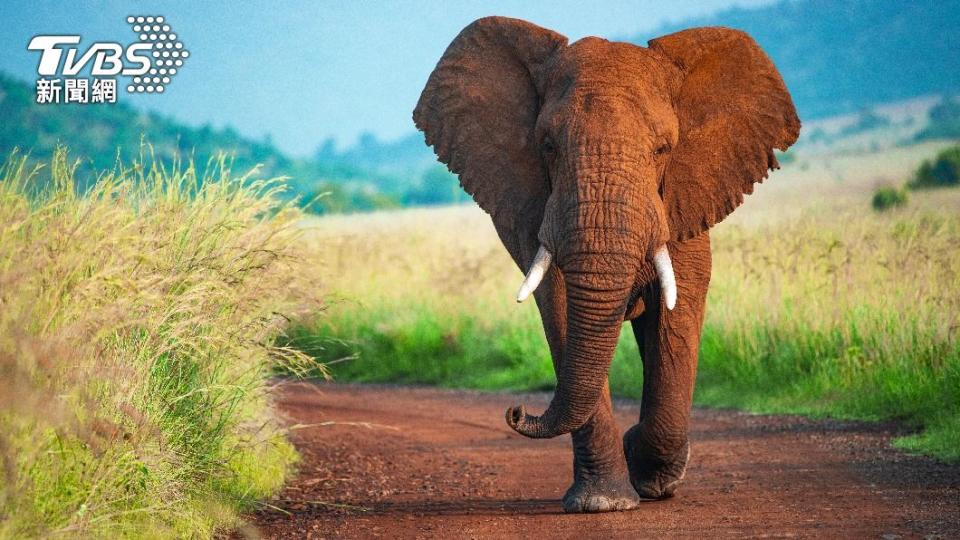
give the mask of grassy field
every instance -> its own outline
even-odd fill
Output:
[[[277,365],[302,370],[306,357],[271,345],[289,317],[318,310],[299,240],[301,213],[277,203],[277,183],[232,178],[224,162],[208,164],[205,174],[186,164],[160,170],[145,159],[103,176],[93,190],[79,196],[73,182],[73,166],[62,150],[41,170],[28,170],[22,157],[9,158],[0,174],[0,537],[210,537],[215,529],[236,524],[238,513],[280,488],[297,456],[271,410],[268,379]]]
[[[28,171],[24,158],[12,156],[0,172],[0,538],[60,535],[80,537],[209,536],[282,486],[297,458],[271,408],[269,377],[278,371],[315,374],[325,360],[340,380],[411,382],[488,389],[552,389],[555,380],[535,305],[513,301],[521,274],[507,257],[486,215],[471,206],[308,219],[278,200],[279,183],[232,177],[225,162],[156,168],[146,159],[104,175],[92,190],[78,195],[71,163],[62,151],[44,168]],[[714,232],[714,270],[695,401],[703,405],[867,419],[898,419],[918,428],[916,434],[896,441],[904,449],[960,460],[960,190],[912,191],[909,206],[879,214],[870,209],[871,194],[880,185],[901,185],[921,161],[945,145],[930,143],[875,153],[803,154],[778,173]],[[637,397],[643,384],[636,343],[626,328],[610,374],[615,394]]]
[[[735,407],[761,412],[790,412],[860,419],[899,419],[918,428],[917,434],[896,441],[901,447],[951,460],[960,459],[960,256],[960,190],[916,192],[905,209],[878,214],[869,209],[872,193],[878,186],[903,183],[921,161],[945,145],[930,143],[869,153],[825,153],[800,157],[759,187],[742,208],[713,231],[714,269],[695,400],[700,405]],[[333,376],[341,380],[411,382],[489,389],[551,389],[555,380],[534,303],[517,306],[512,297],[522,277],[502,248],[487,217],[472,206],[324,218],[305,223],[309,241],[326,256],[318,270],[337,297],[321,320],[294,331],[294,343],[308,353],[332,362]],[[638,397],[642,385],[640,364],[633,336],[626,325],[611,371],[611,385],[617,395]]]

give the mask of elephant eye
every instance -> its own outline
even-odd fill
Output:
[[[665,143],[661,145],[655,150],[655,155],[659,156],[667,153],[671,150],[669,143]]]

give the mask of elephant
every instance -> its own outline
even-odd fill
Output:
[[[788,90],[773,63],[747,33],[723,27],[692,28],[650,40],[646,47],[589,36],[570,44],[563,35],[522,20],[488,16],[470,23],[450,44],[429,76],[413,114],[414,122],[436,154],[490,218],[502,243],[520,269],[526,272],[517,300],[534,295],[555,369],[556,387],[546,410],[538,416],[517,405],[506,410],[506,422],[516,432],[535,439],[572,434],[573,482],[561,501],[567,512],[601,512],[633,509],[644,501],[672,497],[683,478],[690,455],[689,431],[699,346],[712,267],[709,229],[732,212],[773,169],[780,168],[773,149],[786,150],[798,139],[800,122]],[[639,421],[621,437],[613,417],[608,372],[624,321],[630,321],[641,353],[643,383]]]

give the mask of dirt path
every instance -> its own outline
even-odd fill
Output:
[[[281,407],[293,424],[336,423],[294,430],[294,439],[303,457],[300,474],[272,504],[252,517],[252,525],[265,537],[302,538],[348,537],[421,538],[630,538],[660,536],[683,537],[905,537],[960,538],[960,468],[905,455],[889,448],[888,439],[896,433],[891,426],[815,421],[791,417],[754,416],[736,412],[696,410],[694,415],[692,457],[685,484],[673,500],[646,503],[633,512],[592,515],[563,515],[559,500],[571,478],[569,437],[537,442],[516,435],[503,423],[504,408],[522,401],[535,408],[546,406],[548,395],[487,394],[433,389],[372,386],[286,384],[281,389]],[[621,428],[632,424],[639,410],[633,401],[616,405]]]

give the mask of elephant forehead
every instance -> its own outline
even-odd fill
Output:
[[[624,85],[657,85],[664,81],[664,64],[661,56],[646,48],[623,42],[614,42],[594,37],[588,37],[580,40],[565,48],[559,56],[556,66],[561,73],[579,84],[595,80]]]
[[[576,118],[581,122],[605,124],[608,128],[634,126],[638,128],[651,128],[655,132],[671,133],[673,124],[671,80],[662,58],[648,49],[625,43],[610,42],[599,38],[585,38],[565,49],[555,64],[547,99],[555,105],[549,109],[561,114],[563,122]]]
[[[607,146],[625,144],[632,146],[639,145],[636,150],[651,150],[645,146],[656,144],[664,140],[673,142],[679,129],[679,123],[668,96],[655,93],[638,93],[628,89],[603,87],[599,88],[581,88],[574,90],[564,104],[556,109],[553,121],[564,126],[561,131],[568,142],[591,146],[598,146],[597,151]]]

